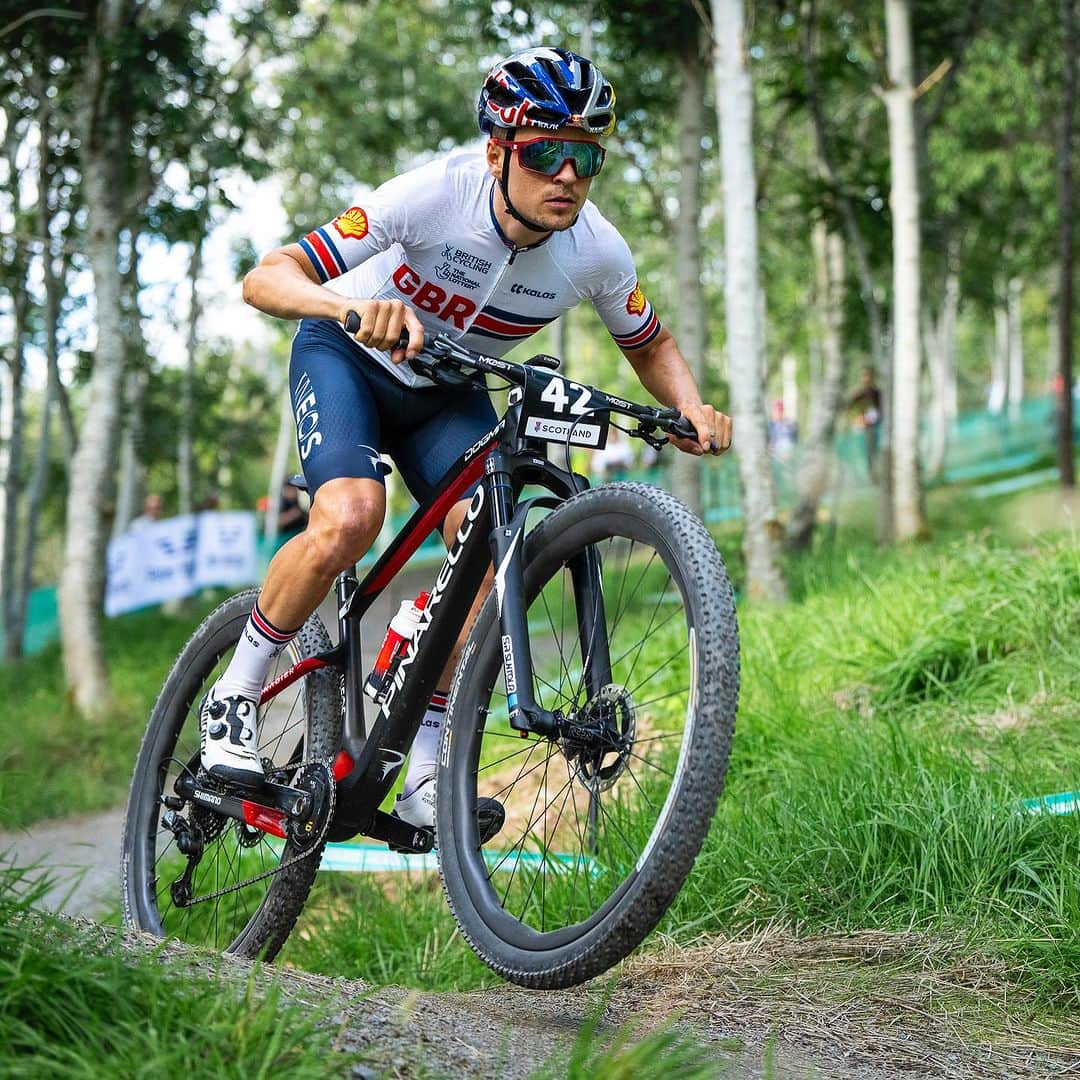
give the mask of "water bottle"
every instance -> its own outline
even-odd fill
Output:
[[[372,670],[365,679],[364,694],[377,703],[381,702],[400,661],[414,637],[420,622],[421,614],[429,599],[429,593],[423,591],[413,600],[404,600],[389,624],[385,637]]]

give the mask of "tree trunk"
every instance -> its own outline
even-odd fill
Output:
[[[1058,331],[1058,314],[1056,296],[1050,295],[1047,302],[1046,311],[1046,320],[1047,342],[1045,358],[1045,377],[1042,382],[1047,391],[1051,390],[1058,375],[1060,366]],[[1059,271],[1056,265],[1048,271],[1050,294],[1056,293]]]
[[[267,539],[275,539],[278,533],[277,523],[280,498],[288,464],[289,454],[295,434],[293,410],[289,386],[287,382],[282,391],[279,426],[271,468],[268,491],[268,501],[264,524],[264,531]]]
[[[94,277],[97,336],[86,414],[72,463],[67,501],[65,556],[59,591],[59,603],[65,679],[76,706],[87,715],[108,711],[111,697],[100,632],[100,599],[104,586],[106,531],[105,510],[113,465],[124,362],[122,281],[118,260],[121,223],[126,191],[127,130],[121,103],[111,100],[109,51],[132,17],[129,0],[103,0],[98,10],[97,31],[88,48],[80,114],[83,193],[89,216],[85,247]]]
[[[928,474],[933,477],[940,477],[944,469],[945,457],[948,449],[950,425],[956,419],[956,386],[955,343],[956,323],[959,300],[959,279],[955,269],[950,269],[947,274],[941,309],[935,322],[929,311],[924,312],[923,332],[931,389],[929,417],[930,421],[930,442]]]
[[[998,415],[1003,411],[1007,397],[1008,386],[1009,336],[1009,322],[1007,305],[995,293],[994,326],[994,342],[992,358],[991,380],[986,407],[991,414]]]
[[[18,572],[18,516],[23,477],[23,432],[24,424],[23,391],[24,387],[26,319],[28,304],[25,288],[13,293],[13,339],[10,353],[3,365],[3,378],[0,384],[0,598],[2,609],[4,640],[3,658],[6,662],[22,655],[22,627],[16,622],[18,582],[21,576]]]
[[[817,219],[812,233],[815,267],[816,340],[823,359],[823,369],[817,392],[813,396],[802,465],[797,478],[797,502],[788,528],[787,543],[792,550],[805,550],[811,542],[819,504],[827,489],[833,454],[833,443],[837,418],[843,400],[847,374],[846,357],[843,346],[843,325],[846,285],[843,237],[838,233],[829,229],[823,219]]]
[[[1058,465],[1063,489],[1070,490],[1075,487],[1075,472],[1073,438],[1073,240],[1074,200],[1072,165],[1072,131],[1076,84],[1076,49],[1074,0],[1061,0],[1063,59],[1063,76],[1058,155],[1059,254],[1058,327],[1060,374],[1058,412]]]
[[[51,236],[48,112],[43,93],[39,98],[39,154],[37,219],[39,239],[42,245],[42,268],[45,298],[43,315],[46,340],[47,374],[41,409],[41,418],[33,472],[26,496],[21,565],[13,603],[12,624],[9,647],[17,647],[20,656],[26,625],[29,593],[33,585],[34,560],[40,511],[46,494],[51,447],[52,414],[59,395],[58,340],[61,282],[55,267]]]
[[[893,355],[891,428],[894,523],[896,539],[904,540],[922,536],[926,530],[922,507],[918,444],[920,352],[920,216],[909,0],[885,0],[889,86],[883,91],[888,117],[891,170],[890,204],[893,218]]]
[[[717,102],[721,150],[725,235],[725,305],[733,422],[743,491],[744,541],[748,596],[784,602],[788,590],[780,567],[779,542],[782,533],[776,517],[773,479],[768,455],[763,366],[759,349],[762,335],[757,316],[758,276],[758,249],[756,207],[756,182],[753,165],[753,95],[746,50],[743,0],[712,0]]]
[[[145,370],[130,365],[124,383],[124,412],[120,450],[119,479],[112,533],[113,537],[118,537],[126,531],[134,518],[140,514],[144,494],[145,471],[142,462],[145,393],[147,386],[147,376]]]
[[[1019,417],[1024,394],[1024,360],[1021,307],[1022,282],[1017,276],[1009,279],[1007,304],[1008,322],[1008,392],[1007,396],[1010,416],[1015,419]]]
[[[679,212],[676,224],[676,251],[678,296],[677,321],[679,346],[699,387],[703,383],[705,344],[705,315],[703,290],[701,281],[702,257],[700,232],[702,143],[705,121],[706,70],[702,39],[700,35],[686,40],[678,55],[680,78],[680,155]],[[700,517],[703,513],[702,488],[702,460],[681,453],[674,456],[672,478],[673,491]]]
[[[855,208],[838,176],[829,145],[824,109],[818,84],[814,0],[803,0],[801,11],[803,24],[803,53],[807,85],[807,96],[820,172],[828,183],[843,224],[844,232],[854,260],[861,299],[867,314],[873,365],[882,398],[882,416],[879,428],[878,482],[879,494],[878,540],[883,543],[893,540],[893,485],[890,438],[892,409],[892,365],[887,346],[887,329],[878,298],[878,290],[871,264],[868,245],[860,227]]]
[[[193,385],[195,374],[195,360],[198,341],[198,326],[201,310],[198,288],[198,280],[201,272],[203,241],[201,227],[193,243],[189,266],[190,304],[189,311],[187,345],[182,381],[180,409],[180,427],[178,447],[178,509],[180,514],[191,513],[193,505],[193,451],[192,444],[193,412]]]

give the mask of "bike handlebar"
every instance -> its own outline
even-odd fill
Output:
[[[444,334],[438,334],[422,348],[416,360],[426,356],[438,363],[445,373],[447,367],[459,372],[463,369],[499,376],[518,386],[523,386],[528,378],[527,366],[555,369],[559,362],[551,357],[543,357],[543,362],[519,364],[472,351]],[[697,432],[692,423],[675,408],[644,405],[614,397],[597,388],[589,386],[593,394],[602,399],[609,410],[635,418],[640,426],[628,434],[648,440],[657,429],[679,438],[698,440]],[[434,365],[418,364],[414,360],[411,365],[420,374],[430,375]]]

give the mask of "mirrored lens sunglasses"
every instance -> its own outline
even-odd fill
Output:
[[[595,142],[558,139],[543,137],[522,141],[494,139],[495,144],[517,152],[521,166],[531,172],[550,177],[556,175],[567,161],[571,162],[578,178],[594,177],[600,172],[604,162],[606,150]]]

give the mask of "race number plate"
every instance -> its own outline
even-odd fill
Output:
[[[526,436],[544,441],[599,449],[606,445],[610,414],[604,399],[594,394],[590,388],[556,375],[534,370],[528,380],[522,405],[522,431]]]

